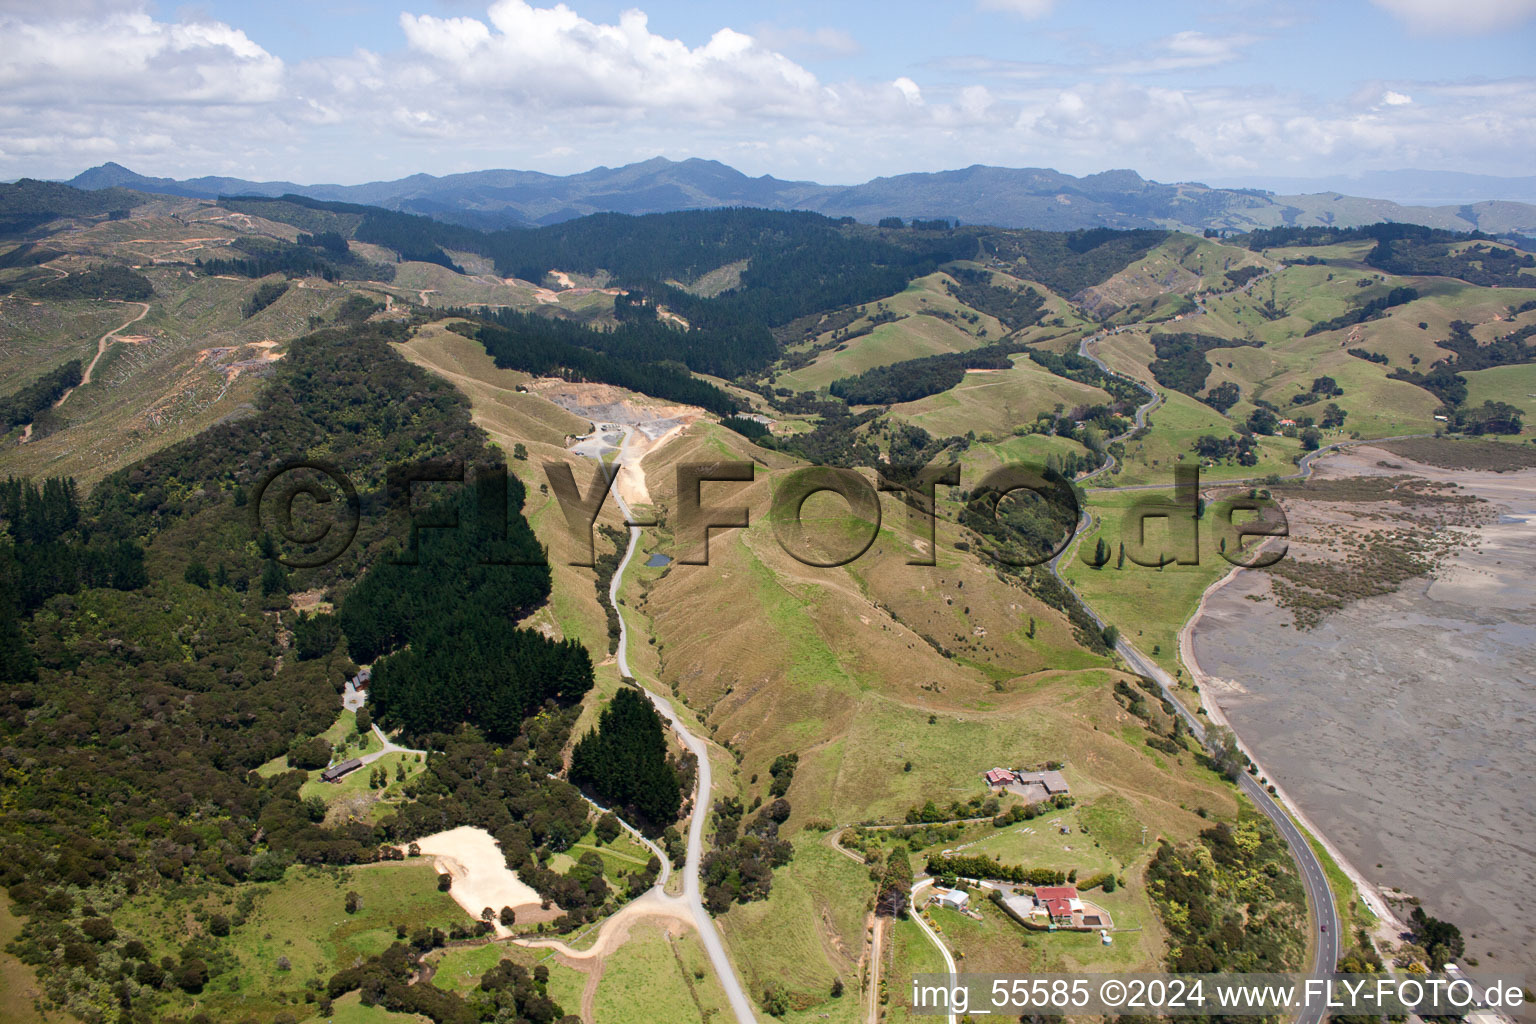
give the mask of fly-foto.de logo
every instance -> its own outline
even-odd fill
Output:
[[[786,553],[809,567],[842,567],[864,556],[882,530],[882,493],[906,508],[902,529],[917,551],[907,565],[934,565],[939,519],[951,519],[973,536],[981,556],[1016,569],[1057,560],[1086,520],[1077,488],[1056,470],[1021,462],[995,468],[964,490],[959,464],[885,465],[863,469],[817,465],[768,473],[771,493],[767,527]],[[485,564],[543,564],[543,553],[507,535],[512,491],[521,499],[521,488],[501,464],[467,466],[462,460],[436,460],[389,468],[382,494],[361,496],[347,475],[331,464],[297,460],[280,465],[259,482],[252,502],[254,528],[279,562],[294,568],[318,567],[342,555],[354,542],[365,507],[398,517],[405,531],[396,561],[416,562],[424,535],[431,531],[469,531],[486,547]],[[1171,495],[1148,492],[1119,513],[1119,560],[1147,567],[1200,564],[1202,531],[1211,531],[1218,554],[1232,565],[1254,568],[1273,564],[1285,556],[1289,524],[1277,501],[1258,491],[1207,502],[1200,496],[1199,467],[1176,467]],[[724,531],[757,529],[740,492],[766,472],[752,460],[679,463],[668,521],[678,565],[709,565],[710,539]],[[569,463],[544,463],[545,487],[554,495],[575,546],[570,565],[594,566],[596,522],[611,497],[620,504],[628,527],[658,527],[662,520],[637,518],[614,492],[622,467],[599,463],[584,486]],[[846,506],[833,542],[807,527],[806,502],[820,494],[836,495]],[[1095,548],[1084,544],[1077,557],[1089,566],[1101,567],[1111,556],[1102,539]]]

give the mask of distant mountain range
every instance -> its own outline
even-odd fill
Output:
[[[639,163],[563,176],[528,171],[489,170],[436,177],[428,174],[351,186],[203,177],[180,180],[142,176],[113,162],[89,169],[67,183],[86,190],[120,187],[146,192],[203,198],[232,195],[295,195],[384,207],[482,228],[546,225],[598,212],[640,214],[728,206],[809,210],[871,222],[887,217],[946,219],[1005,227],[1065,230],[1100,227],[1237,230],[1284,225],[1351,225],[1391,221],[1494,234],[1536,234],[1536,205],[1502,199],[1434,205],[1410,205],[1330,191],[1291,195],[1247,188],[1216,188],[1197,183],[1164,184],[1147,180],[1127,169],[1078,177],[1043,168],[1014,169],[977,165],[954,171],[905,174],[843,187],[746,175],[720,162],[694,158],[678,162],[659,157]],[[1473,175],[1435,177],[1427,172],[1390,172],[1397,175],[1427,175],[1416,182],[1399,177],[1392,189],[1461,194],[1521,194],[1536,198],[1536,179],[1496,179]],[[1383,184],[1379,178],[1359,178],[1363,187]]]

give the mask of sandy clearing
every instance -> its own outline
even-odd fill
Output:
[[[437,870],[452,877],[451,897],[473,917],[479,919],[483,909],[489,907],[498,912],[503,907],[519,908],[540,906],[542,901],[537,892],[507,867],[499,845],[484,829],[462,826],[415,841],[422,855],[433,858]],[[508,937],[512,932],[495,921],[495,931],[498,937]]]

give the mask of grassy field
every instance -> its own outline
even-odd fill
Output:
[[[964,351],[1001,337],[1007,330],[992,317],[981,313],[974,325],[959,317],[978,314],[949,295],[944,286],[949,276],[936,273],[915,281],[904,291],[880,301],[878,307],[900,318],[892,322],[879,324],[869,333],[822,351],[811,363],[799,369],[774,375],[775,386],[811,392],[825,387],[835,380],[860,373],[875,367],[935,354]],[[868,303],[866,316],[850,326],[855,331],[877,313],[877,303]],[[816,338],[810,345],[827,344],[829,336]],[[932,313],[946,314],[947,319]]]
[[[776,872],[769,900],[734,907],[718,921],[749,992],[758,999],[771,984],[783,987],[798,1010],[786,1020],[857,1020],[859,982],[858,967],[872,887],[865,868],[829,846],[823,833],[812,829],[796,836],[793,862]],[[830,997],[831,985],[840,977],[847,989],[841,998]]]
[[[1137,648],[1172,673],[1183,674],[1178,658],[1177,634],[1195,609],[1204,590],[1233,567],[1221,556],[1217,535],[1208,518],[1199,523],[1199,565],[1168,564],[1159,568],[1136,565],[1128,556],[1122,565],[1118,564],[1122,527],[1128,513],[1138,502],[1159,496],[1165,492],[1120,492],[1098,491],[1089,494],[1088,510],[1094,519],[1061,564],[1062,573],[1105,621],[1115,625]],[[1170,543],[1166,519],[1147,520],[1147,539],[1150,550],[1161,550]],[[1091,556],[1100,537],[1105,540],[1112,557],[1103,568],[1090,568],[1080,556]]]
[[[174,953],[191,937],[207,934],[205,915],[218,912],[238,921],[238,902],[248,894],[253,905],[242,923],[235,923],[227,937],[216,940],[217,955],[209,962],[214,974],[200,998],[212,1011],[273,1013],[298,999],[311,978],[324,979],[359,958],[381,952],[396,940],[396,926],[448,928],[469,922],[466,914],[448,895],[437,890],[435,868],[423,861],[403,861],[338,869],[290,868],[281,882],[178,891],[172,904],[161,894],[130,899],[114,917],[121,929],[144,940],[156,954]],[[346,892],[357,891],[362,905],[354,915],[344,912]]]
[[[1233,437],[1232,424],[1213,409],[1178,392],[1163,391],[1164,403],[1147,415],[1153,429],[1145,439],[1125,441],[1126,451],[1122,463],[1104,482],[1109,486],[1129,486],[1153,483],[1172,484],[1174,466],[1181,464],[1191,465],[1199,462],[1192,446],[1199,437],[1208,434],[1221,438]],[[1299,441],[1281,436],[1259,436],[1257,445],[1258,463],[1250,467],[1223,462],[1201,468],[1202,480],[1239,479],[1296,473],[1296,458],[1303,452]],[[1327,440],[1337,440],[1337,435],[1330,434]]]
[[[421,1015],[392,1012],[377,1006],[362,1006],[359,992],[351,992],[334,1001],[332,1014],[328,1016],[314,1015],[304,1020],[302,1024],[428,1024],[429,1018]]]
[[[551,858],[548,866],[553,870],[563,872],[573,865],[584,852],[596,852],[603,860],[605,876],[614,887],[624,888],[623,875],[643,871],[652,854],[647,848],[627,832],[621,832],[620,836],[611,843],[598,844],[594,832],[590,831],[566,851]]]
[[[1526,435],[1536,432],[1536,365],[1525,364],[1499,367],[1465,373],[1468,384],[1467,406],[1478,406],[1489,400],[1504,402],[1523,410]]]
[[[627,942],[605,959],[593,1006],[593,1018],[606,1024],[650,1024],[658,1021],[707,1022],[727,1019],[730,1014],[725,995],[711,968],[707,956],[693,932],[684,930],[674,934],[655,922],[641,921],[632,926]]]
[[[4,1006],[4,1020],[9,1024],[44,1024],[73,1019],[61,1011],[48,1012],[40,1009],[37,1002],[42,995],[34,969],[4,949],[21,931],[22,919],[12,913],[9,899],[0,899],[0,1006]]]
[[[337,718],[319,737],[326,740],[337,752],[335,758],[341,760],[352,757],[358,757],[381,749],[381,745],[374,733],[358,734],[356,727],[356,717],[353,711],[342,708]],[[281,755],[259,767],[256,773],[265,777],[291,770],[287,764],[286,755]],[[312,779],[318,780],[320,772],[316,770],[311,773]]]
[[[891,953],[882,977],[887,999],[888,1021],[926,1022],[933,1020],[932,1016],[911,1013],[911,980],[914,974],[943,974],[947,969],[941,954],[915,920],[892,920],[887,926],[887,939]]]
[[[965,434],[972,431],[982,434],[1008,435],[1017,426],[1033,423],[1040,412],[1052,412],[1058,405],[1069,411],[1076,406],[1109,402],[1109,396],[1103,390],[1053,375],[1024,355],[1013,356],[1013,369],[971,372],[955,387],[936,395],[891,407],[891,416],[912,423],[939,437]]]
[[[1107,280],[1088,289],[1088,301],[1097,306],[1105,303],[1120,307],[1128,307],[1139,304],[1143,314],[1153,312],[1151,306],[1168,293],[1182,294],[1229,286],[1223,275],[1228,270],[1246,266],[1264,266],[1266,261],[1248,250],[1186,235],[1175,235]]]
[[[567,1015],[579,1014],[581,1006],[582,993],[587,981],[587,974],[563,964],[543,950],[531,949],[503,942],[486,942],[478,945],[445,949],[433,955],[430,961],[435,968],[432,984],[451,991],[466,993],[477,988],[481,977],[503,960],[511,960],[532,972],[538,966],[542,966],[550,973],[546,991]]]

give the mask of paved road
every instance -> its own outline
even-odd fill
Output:
[[[682,724],[669,700],[647,689],[645,693],[685,746],[697,759],[696,790],[688,836],[682,901],[686,904],[739,1024],[755,1024],[755,1013],[729,959],[719,932],[703,905],[699,882],[704,830],[711,803],[712,777],[707,745]],[[608,597],[618,614],[620,629],[617,645],[617,662],[621,676],[633,678],[627,658],[627,626],[618,596],[624,573],[636,550],[641,528],[630,526],[627,547],[611,581]],[[626,520],[631,517],[628,506],[615,490],[613,496]],[[663,893],[662,897],[668,900],[680,899]]]
[[[1327,976],[1334,972],[1339,956],[1338,920],[1334,900],[1319,859],[1310,844],[1278,802],[1252,777],[1243,772],[1237,783],[1254,803],[1277,827],[1298,866],[1305,890],[1311,921],[1314,954],[1311,972],[1314,976]],[[1134,671],[1153,680],[1169,703],[1183,719],[1191,733],[1204,744],[1206,736],[1205,725],[1179,701],[1174,692],[1177,683],[1170,675],[1122,636],[1117,642],[1116,651]],[[1070,545],[1049,562],[1049,568],[1058,581],[1071,590],[1095,622],[1102,628],[1107,624],[1059,572],[1059,564],[1070,549]],[[1338,443],[1312,453],[1302,460],[1297,477],[1310,474],[1312,461],[1326,451],[1360,442],[1350,441]],[[1296,1017],[1296,1024],[1320,1024],[1326,1013],[1319,1008],[1305,1011]],[[1154,390],[1142,382],[1136,381],[1152,398],[1136,412],[1139,426],[1144,412],[1150,410],[1159,399]],[[1106,372],[1120,376],[1087,351],[1088,338],[1080,342],[1079,351]],[[1089,516],[1085,509],[1078,529],[1088,526]],[[1105,470],[1110,464],[1082,477],[1080,481]],[[1128,432],[1111,440],[1121,440]]]

